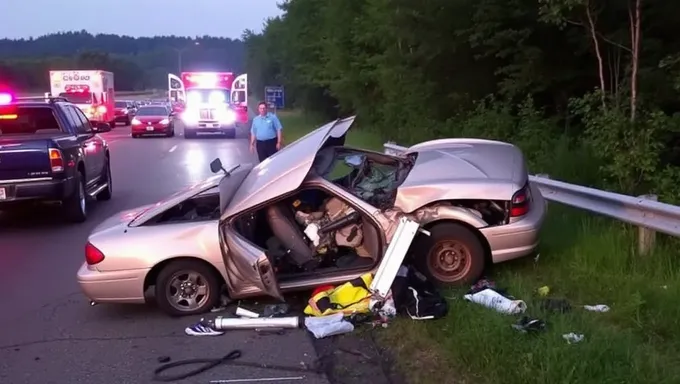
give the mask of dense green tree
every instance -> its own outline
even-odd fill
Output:
[[[286,0],[280,6],[284,14],[267,22],[261,35],[248,31],[245,35],[247,67],[253,89],[260,97],[264,84],[285,85],[289,104],[328,117],[357,112],[364,126],[378,130],[384,137],[406,142],[436,137],[466,135],[514,141],[524,148],[534,169],[554,160],[556,148],[581,154],[595,172],[591,180],[630,192],[658,189],[668,198],[678,198],[677,188],[665,187],[680,179],[676,166],[680,162],[678,118],[680,90],[680,3],[660,0],[366,0]]]

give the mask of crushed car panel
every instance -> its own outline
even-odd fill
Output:
[[[510,144],[487,140],[463,139],[444,139],[423,143],[409,148],[403,156],[416,155],[414,167],[418,172],[410,172],[397,189],[395,206],[408,214],[424,206],[439,201],[481,199],[505,201],[510,199],[514,193],[526,184],[527,173],[523,156],[519,148]]]

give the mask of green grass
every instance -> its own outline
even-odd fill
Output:
[[[680,383],[680,306],[677,302],[680,295],[677,242],[662,237],[653,255],[641,256],[636,253],[636,229],[617,222],[551,203],[541,239],[539,259],[527,258],[494,266],[488,277],[516,297],[525,300],[529,307],[527,315],[547,321],[546,330],[536,334],[523,334],[510,328],[518,317],[503,315],[463,300],[464,289],[445,292],[450,304],[449,315],[444,319],[427,323],[400,318],[380,333],[379,340],[396,358],[398,367],[410,383],[501,383],[505,384],[550,383]],[[551,287],[549,297],[569,300],[573,308],[568,314],[542,312],[536,290],[543,286]],[[294,113],[281,113],[288,141],[307,133],[314,121]],[[347,140],[350,144],[380,150],[383,141],[368,132],[351,132]],[[612,309],[606,313],[587,312],[580,307],[586,304],[606,304]],[[586,336],[581,343],[568,345],[561,335],[571,332]]]

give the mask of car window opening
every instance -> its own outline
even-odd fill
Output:
[[[396,197],[397,189],[403,182],[412,168],[416,158],[415,154],[402,159],[398,158],[339,147],[331,147],[320,151],[315,160],[313,168],[317,174],[343,188],[364,201],[380,209],[385,209],[393,206]]]
[[[264,250],[280,281],[292,278],[298,278],[303,274],[316,274],[359,269],[364,270],[372,269],[380,258],[381,242],[378,230],[372,221],[343,201],[319,189],[305,189],[290,197],[239,217],[234,222],[234,229],[243,237],[254,245]]]
[[[11,114],[5,114],[0,109],[0,115],[7,117],[5,118],[0,118],[0,136],[11,135],[34,134],[41,133],[50,133],[61,130],[52,109],[48,107],[17,107],[11,111]]]
[[[218,220],[220,215],[219,195],[216,188],[211,189],[178,204],[163,212],[146,224],[147,225],[164,224],[189,222]]]

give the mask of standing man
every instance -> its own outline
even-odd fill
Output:
[[[250,152],[257,151],[258,157],[260,162],[277,152],[281,147],[283,142],[282,131],[282,126],[278,118],[275,114],[268,112],[266,103],[261,101],[258,105],[258,116],[255,117],[252,122],[250,140]]]

